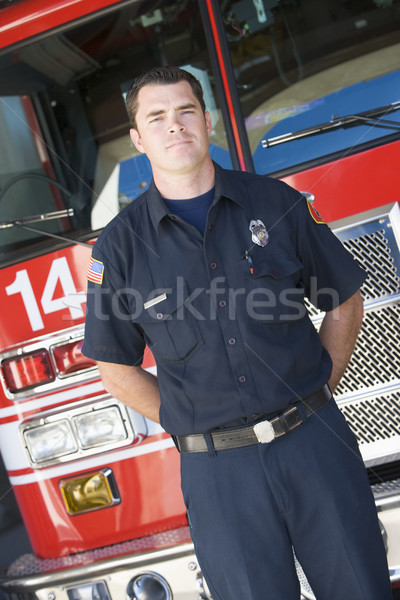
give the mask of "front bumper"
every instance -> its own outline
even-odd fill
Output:
[[[0,580],[0,596],[1,600],[57,600],[70,600],[77,597],[74,588],[86,589],[84,586],[98,582],[99,588],[107,590],[110,600],[128,599],[127,591],[132,580],[139,575],[147,573],[155,574],[167,582],[173,600],[197,600],[209,597],[204,590],[200,571],[191,542],[183,542],[171,547],[111,557],[84,564],[86,553],[81,553],[79,566],[68,566],[68,557],[64,558],[65,565],[63,569],[59,570],[59,564],[53,564],[58,570],[50,572],[36,572],[40,563],[47,568],[51,567],[49,560],[41,561],[32,555],[25,555],[18,559],[9,569],[6,577]],[[114,550],[124,551],[124,544],[120,544]],[[105,555],[109,549],[104,548]]]
[[[383,530],[383,535],[387,551],[387,555],[389,567],[389,572],[392,584],[400,584],[400,478],[398,479],[389,481],[373,485],[372,487],[378,512],[379,521]]]

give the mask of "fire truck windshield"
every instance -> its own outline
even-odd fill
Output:
[[[147,157],[137,152],[129,138],[130,125],[124,99],[131,82],[142,72],[158,64],[174,64],[189,70],[200,79],[213,126],[210,144],[211,157],[223,167],[231,168],[232,135],[224,129],[233,111],[245,134],[248,154],[256,172],[275,175],[336,152],[344,152],[365,141],[376,142],[396,131],[359,121],[350,127],[333,127],[321,134],[294,139],[290,133],[312,129],[331,120],[334,115],[358,115],[399,101],[400,72],[398,62],[400,13],[398,0],[358,2],[354,0],[322,2],[315,0],[268,0],[258,12],[252,2],[221,1],[216,9],[221,13],[220,42],[232,64],[227,74],[236,103],[230,114],[222,111],[221,88],[207,42],[214,33],[204,17],[204,3],[190,0],[183,2],[138,0],[121,3],[3,49],[0,54],[0,224],[37,215],[72,209],[70,216],[43,220],[38,227],[0,227],[0,265],[16,263],[54,248],[65,239],[86,241],[93,238],[126,204],[134,200],[150,185],[151,171]],[[289,143],[264,146],[263,140],[289,135]],[[400,119],[399,111],[390,114],[394,122]]]
[[[211,113],[213,125],[210,148],[213,158],[223,166],[232,167],[222,118],[219,110],[199,8],[195,2],[158,2],[156,10],[149,11],[148,2],[141,1],[114,8],[80,23],[70,24],[62,30],[24,43],[0,54],[0,264],[4,266],[52,249],[66,237],[72,240],[89,240],[126,204],[139,196],[149,185],[151,178],[150,166],[146,157],[138,154],[129,137],[130,125],[124,98],[127,89],[138,74],[157,64],[178,64],[194,73],[202,82],[207,108]],[[69,216],[41,220],[40,224],[20,226],[22,218],[73,209]]]

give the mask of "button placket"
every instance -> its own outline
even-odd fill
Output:
[[[227,348],[227,356],[234,377],[241,402],[243,406],[247,406],[250,401],[254,400],[254,393],[252,396],[252,389],[251,378],[249,381],[247,370],[247,355],[244,346],[241,333],[237,321],[231,313],[231,311],[225,309],[230,305],[230,301],[227,296],[230,279],[225,277],[224,260],[220,259],[212,244],[210,239],[205,238],[204,249],[205,264],[207,264],[210,284],[210,291],[213,287],[212,282],[215,277],[219,277],[224,278],[225,286],[224,292],[222,292],[222,285],[214,289],[215,293],[220,294],[219,298],[215,298],[217,310],[215,315]]]

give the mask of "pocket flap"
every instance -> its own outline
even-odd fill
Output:
[[[149,293],[146,299],[137,305],[138,309],[133,319],[144,331],[146,342],[153,353],[157,363],[161,360],[175,361],[187,359],[202,345],[202,339],[197,321],[193,314],[193,307],[189,306],[191,300],[186,283],[182,278],[178,278],[176,285],[169,287],[159,288]]]
[[[181,278],[174,286],[162,288],[158,288],[148,294],[147,298],[143,301],[142,310],[136,312],[140,313],[135,320],[140,323],[170,320],[177,311],[183,307],[189,296],[186,282]]]
[[[253,260],[253,273],[252,278],[256,278],[266,276],[268,276],[276,280],[284,279],[284,278],[289,277],[303,268],[302,262],[296,257],[274,256],[269,255],[267,260]]]

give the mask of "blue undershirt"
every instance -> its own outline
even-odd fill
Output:
[[[206,225],[208,211],[213,201],[215,193],[215,187],[203,194],[194,198],[176,200],[163,198],[168,210],[173,214],[180,217],[188,223],[196,227],[203,236]]]

